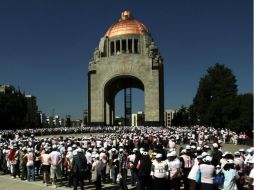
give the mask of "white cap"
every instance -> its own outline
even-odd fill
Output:
[[[191,149],[191,146],[190,145],[186,145],[186,148],[184,149]]]
[[[191,149],[196,149],[196,146],[195,145],[191,145]]]
[[[186,153],[186,149],[182,149],[181,151],[182,155],[184,153]]]
[[[204,159],[204,161],[209,162],[213,161],[212,160],[212,157],[210,156],[206,156]]]
[[[226,152],[221,156],[225,157],[228,153],[229,152]]]
[[[72,147],[68,147],[67,150],[69,152],[73,151],[72,150]]]
[[[158,153],[156,154],[156,158],[162,158],[162,154]]]
[[[58,146],[54,144],[52,147],[54,149],[58,148],[56,147]]]
[[[201,155],[203,158],[209,155],[208,154],[207,152],[203,152]]]
[[[245,150],[243,149],[239,149],[239,152],[245,152]]]
[[[254,158],[253,158],[249,160],[248,159],[248,163],[254,164]]]
[[[235,154],[233,155],[240,156],[240,151],[239,153],[238,151],[234,153]]]
[[[176,156],[176,151],[173,151],[169,153],[168,152],[167,157],[172,157]]]
[[[121,148],[120,147],[119,152],[123,152],[123,148]]]
[[[197,158],[198,159],[202,159],[203,158],[202,155],[198,155]]]
[[[250,149],[245,150],[249,153],[251,153],[253,151]]]
[[[213,147],[216,148],[218,148],[218,144],[217,143],[213,143]]]
[[[201,147],[197,147],[197,151],[199,151],[203,149]]]

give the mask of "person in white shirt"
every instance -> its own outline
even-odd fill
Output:
[[[99,154],[96,154],[95,157],[95,161],[93,162],[91,170],[92,170],[92,181],[94,182],[96,189],[96,190],[99,189],[97,190],[101,189],[101,173],[103,169],[103,164],[101,160],[99,158]]]
[[[196,190],[198,186],[197,182],[196,181],[196,176],[199,169],[199,164],[200,164],[202,160],[202,156],[200,155],[198,156],[197,156],[196,160],[197,160],[194,164],[190,171],[188,176],[189,182],[189,190]]]
[[[166,190],[167,188],[167,182],[166,184],[168,177],[169,173],[168,170],[168,166],[166,162],[161,161],[162,155],[163,154],[158,153],[156,156],[156,160],[153,164],[152,162],[151,172],[151,176],[153,180],[153,188],[155,189],[162,190]]]
[[[224,190],[237,190],[236,180],[240,179],[239,178],[239,176],[236,170],[235,171],[234,162],[232,159],[229,159],[222,170],[222,172],[224,175],[224,182],[221,189]]]
[[[212,158],[211,156],[207,156],[203,159],[203,163],[200,164],[201,179],[200,190],[215,190],[214,180],[215,174],[215,167],[211,164]]]
[[[54,187],[57,187],[56,182],[55,176],[59,181],[60,179],[60,184],[61,182],[61,166],[62,158],[60,152],[57,151],[57,145],[53,145],[52,147],[53,151],[49,154],[49,159],[51,164],[50,171],[50,177],[52,180],[52,185],[54,185]]]
[[[133,186],[135,185],[137,181],[137,177],[134,165],[134,163],[136,156],[135,152],[138,150],[135,148],[133,150],[133,153],[129,155],[128,154],[127,160],[128,158],[128,169],[130,169],[131,173],[131,185]]]
[[[183,164],[182,168],[183,172],[183,177],[182,175],[184,185],[184,189],[187,190],[189,189],[189,182],[187,178],[192,166],[192,163],[190,155],[189,157],[190,153],[190,146],[188,145],[186,145],[186,149],[183,149],[181,152],[180,160]]]
[[[65,161],[67,169],[68,182],[68,186],[71,187],[73,182],[72,168],[73,158],[73,154],[72,147],[68,147],[67,149],[67,153],[65,159]]]
[[[248,190],[253,190],[254,188],[254,159],[249,160],[248,162],[251,166],[252,168],[250,173],[249,176],[246,175],[242,177],[243,179],[249,182],[249,185]]]
[[[107,177],[106,172],[106,168],[108,159],[106,154],[106,150],[104,148],[100,148],[99,153],[100,151],[99,158],[102,162],[103,163],[102,176],[101,174],[102,182],[105,183],[106,183],[106,175]]]
[[[92,161],[92,148],[90,147],[89,146],[88,150],[87,150],[85,155],[87,162],[88,171],[87,176],[89,183],[91,183],[91,175]]]
[[[27,153],[24,157],[26,160],[27,158],[27,164],[26,162],[27,170],[27,181],[30,181],[30,179],[34,181],[35,181],[34,165],[34,155],[33,150],[32,148],[28,148],[28,152]]]
[[[168,168],[169,172],[171,185],[171,189],[178,190],[180,190],[180,186],[181,172],[181,163],[179,159],[178,160],[177,155],[175,151],[173,151],[167,154],[168,161],[167,159],[166,161],[167,165],[168,163]]]

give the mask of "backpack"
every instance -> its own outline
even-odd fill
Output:
[[[85,172],[87,167],[87,163],[85,157],[81,154],[79,153],[73,157],[73,172],[76,173],[83,173]]]
[[[195,182],[196,180],[196,183],[201,183],[201,172],[199,167],[196,174]]]
[[[214,183],[215,185],[219,186],[223,185],[224,181],[225,178],[223,173],[221,172],[219,173],[215,176]]]

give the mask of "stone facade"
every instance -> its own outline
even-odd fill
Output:
[[[116,94],[121,90],[125,88],[137,88],[144,91],[144,101],[145,125],[153,125],[158,126],[164,124],[164,101],[163,66],[163,60],[149,32],[141,34],[126,34],[110,37],[105,36],[100,40],[99,47],[95,49],[94,53],[89,64],[88,81],[88,123],[91,125],[113,125],[115,114],[115,107],[114,103]]]

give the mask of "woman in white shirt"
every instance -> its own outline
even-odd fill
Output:
[[[199,169],[199,164],[200,164],[202,160],[202,156],[200,155],[194,160],[196,160],[190,172],[189,173],[188,177],[189,181],[189,190],[196,190],[198,185],[196,181],[196,177]]]
[[[224,190],[237,190],[236,180],[240,178],[239,177],[238,173],[235,168],[234,165],[234,161],[230,159],[229,159],[225,165],[222,171],[222,172],[224,175],[224,181],[223,185],[221,189]]]
[[[26,165],[27,169],[27,181],[31,181],[29,180],[35,181],[34,161],[34,155],[33,150],[32,148],[28,148],[28,152],[29,153],[25,154],[24,159],[28,160],[27,161]]]
[[[211,156],[207,156],[203,159],[203,163],[200,164],[201,179],[200,190],[215,190],[214,180],[215,172],[215,167],[211,164],[212,158]]]

